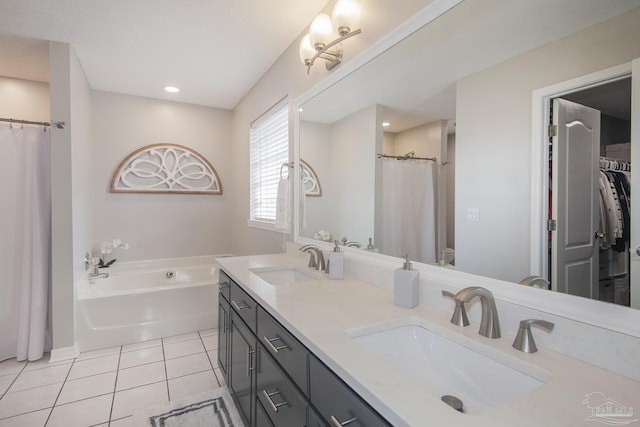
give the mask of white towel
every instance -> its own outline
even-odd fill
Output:
[[[284,230],[289,229],[290,219],[290,209],[289,186],[289,179],[280,179],[278,186],[276,204],[276,211],[275,228]]]

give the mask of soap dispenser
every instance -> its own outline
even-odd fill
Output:
[[[413,269],[407,253],[402,268],[394,269],[394,304],[402,307],[413,308],[418,304],[419,296],[419,271]]]
[[[344,253],[341,251],[337,240],[335,240],[335,246],[329,256],[328,272],[329,278],[335,280],[339,280],[343,279],[344,261]]]

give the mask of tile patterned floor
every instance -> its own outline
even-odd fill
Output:
[[[34,362],[18,362],[14,359],[0,362],[0,427],[91,427],[131,427],[131,415],[136,409],[151,406],[178,399],[219,387],[222,383],[222,375],[217,366],[217,330],[208,330],[84,353],[75,359],[51,364],[47,358]]]

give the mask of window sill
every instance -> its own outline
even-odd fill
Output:
[[[246,222],[249,227],[278,233],[280,234],[284,234],[291,235],[291,226],[287,229],[279,229],[275,228],[275,224],[272,222],[262,221],[250,219]]]

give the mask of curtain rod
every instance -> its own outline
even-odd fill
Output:
[[[65,127],[65,123],[64,121],[60,122],[43,122],[35,121],[21,120],[9,118],[0,118],[0,122],[5,122],[21,124],[35,125],[44,126],[49,126],[53,125],[57,128],[60,129],[64,129]]]
[[[412,151],[402,156],[389,155],[385,154],[377,154],[378,159],[379,158],[392,158],[400,160],[421,160],[434,161],[434,162],[438,159],[435,157],[428,158],[426,157],[416,157],[414,152]]]

